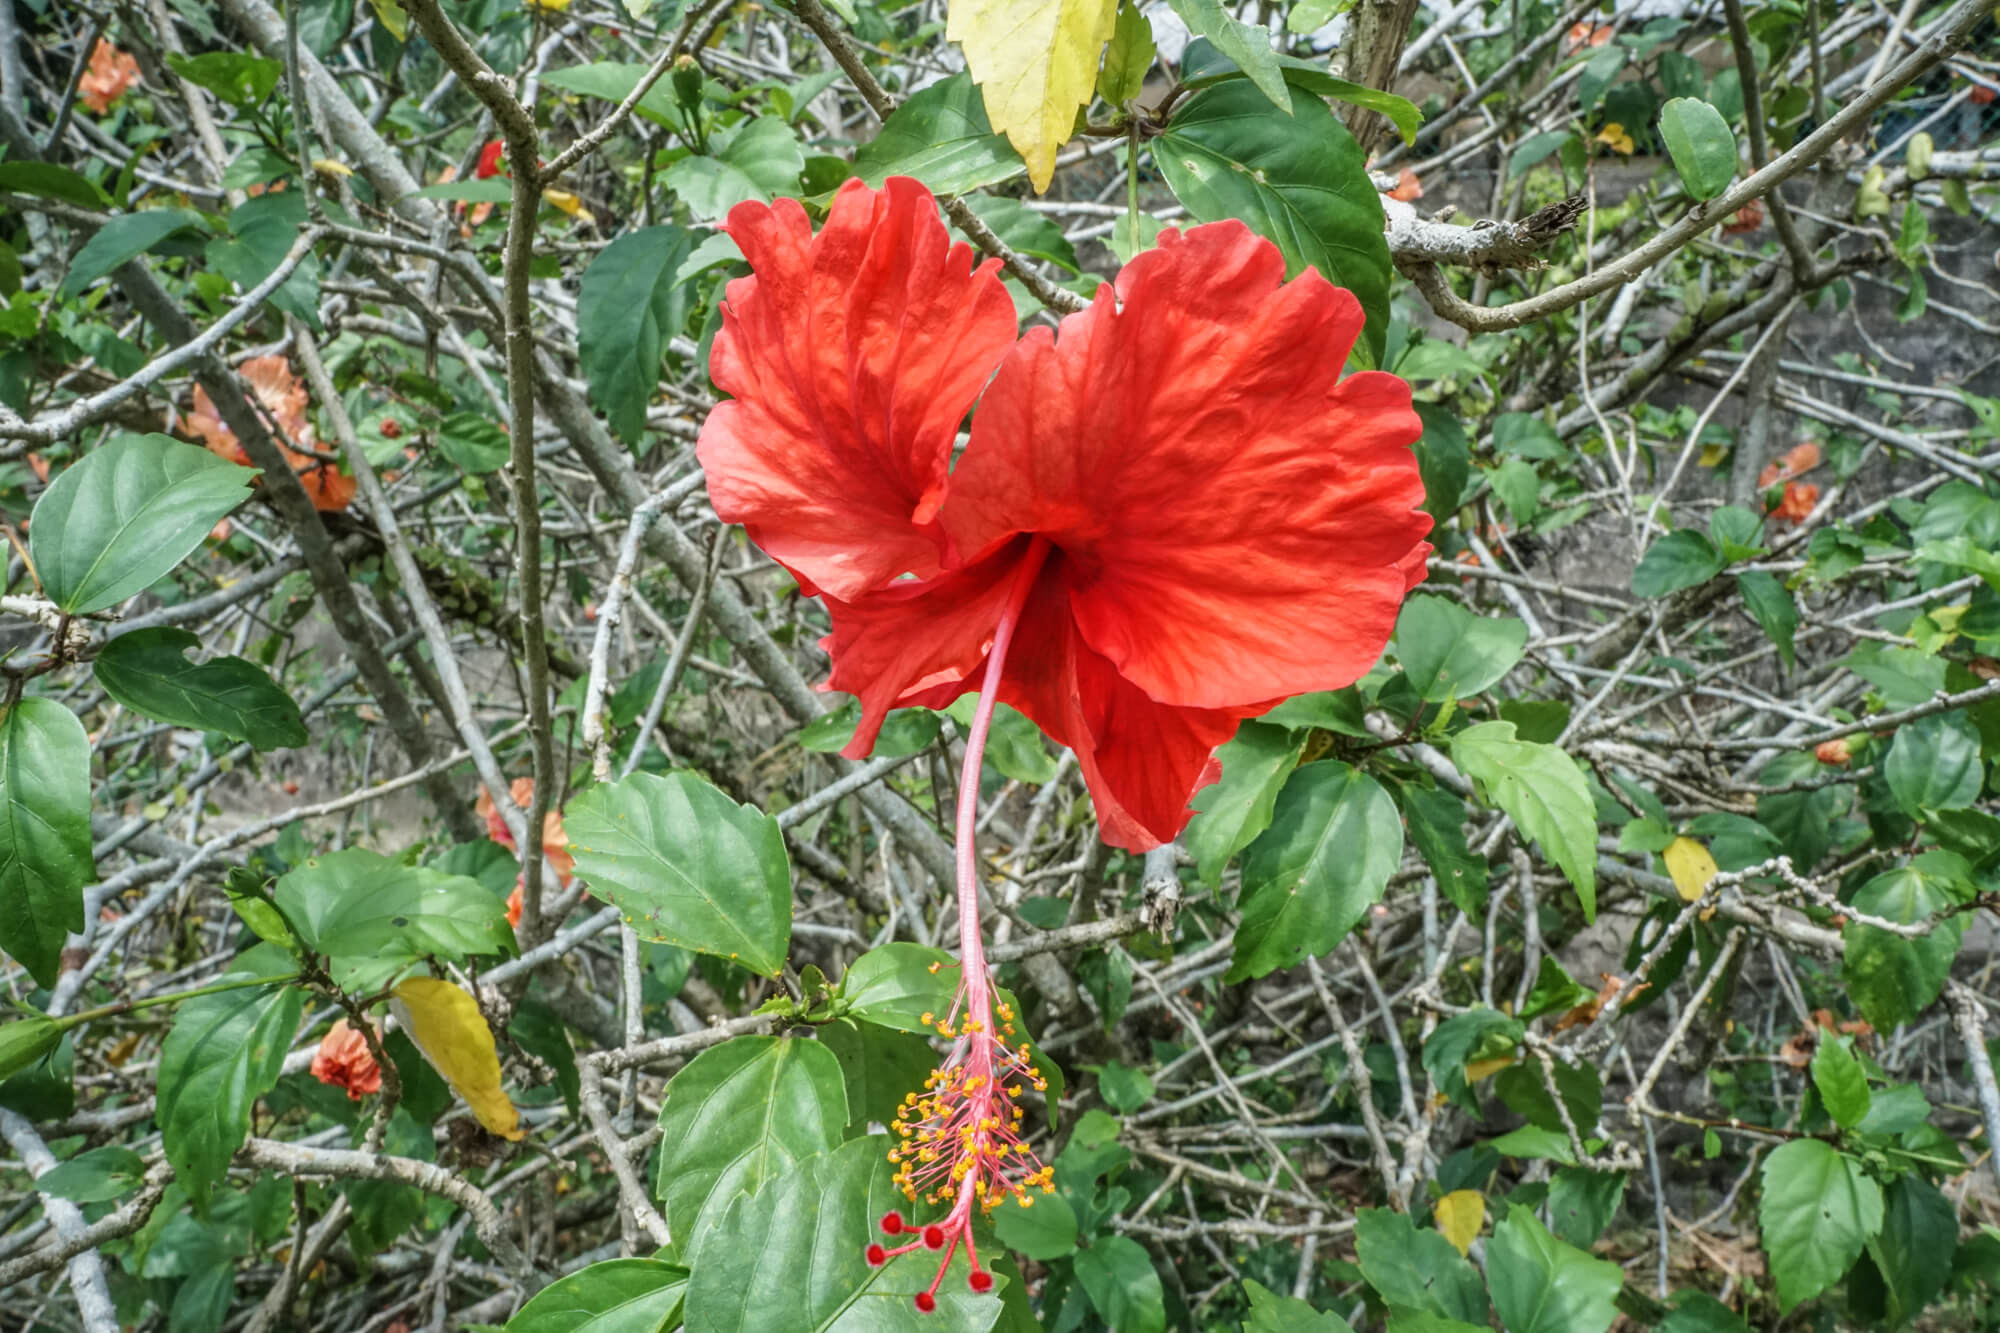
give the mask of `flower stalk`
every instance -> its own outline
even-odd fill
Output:
[[[920,1248],[941,1252],[940,1266],[929,1288],[913,1297],[918,1310],[929,1312],[957,1250],[963,1245],[971,1268],[967,1284],[973,1292],[989,1292],[994,1280],[979,1260],[972,1231],[975,1212],[986,1216],[1008,1199],[1030,1207],[1036,1192],[1053,1192],[1052,1169],[1043,1165],[1019,1135],[1024,1112],[1018,1101],[1028,1087],[1046,1092],[1047,1082],[1034,1071],[1027,1042],[1018,1041],[1013,1008],[997,998],[984,954],[979,912],[976,826],[983,753],[1014,629],[1050,548],[1045,538],[1036,537],[1018,568],[993,638],[963,760],[956,813],[956,840],[961,976],[951,1011],[941,1019],[927,1012],[923,1021],[954,1044],[922,1089],[907,1095],[892,1126],[901,1141],[888,1155],[897,1168],[895,1182],[912,1202],[951,1205],[942,1221],[917,1227],[893,1211],[880,1221],[885,1236],[910,1238],[892,1249],[878,1242],[867,1247],[868,1262],[875,1267]]]

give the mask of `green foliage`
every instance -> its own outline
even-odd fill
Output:
[[[162,627],[135,631],[112,640],[100,652],[93,666],[96,679],[115,700],[158,721],[215,732],[263,749],[305,746],[309,737],[296,703],[259,666],[234,656],[198,663],[189,662],[185,654],[201,645],[198,636],[184,630]]]
[[[89,812],[89,742],[76,716],[51,699],[27,698],[17,701],[0,720],[0,855],[0,946],[43,984],[53,985],[65,936],[83,928],[83,888],[95,878]]]
[[[428,956],[459,964],[474,956],[513,953],[516,945],[502,905],[478,881],[401,863],[363,848],[352,848],[308,861],[278,879],[273,901],[310,950],[327,956],[327,971],[337,985],[359,991],[377,988]]]

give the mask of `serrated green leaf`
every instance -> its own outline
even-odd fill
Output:
[[[1532,1209],[1514,1206],[1496,1227],[1487,1247],[1489,1280],[1496,1309],[1509,1333],[1603,1333],[1617,1316],[1616,1298],[1623,1285],[1623,1272],[1616,1264],[1596,1258],[1555,1238],[1536,1218]]]
[[[1304,744],[1303,736],[1284,727],[1246,720],[1233,739],[1215,752],[1222,770],[1218,781],[1198,791],[1191,801],[1197,812],[1184,831],[1183,844],[1195,860],[1199,877],[1211,887],[1218,885],[1226,863],[1269,827],[1278,795],[1297,763]]]
[[[1836,1283],[1860,1256],[1868,1239],[1879,1231],[1884,1214],[1881,1190],[1856,1161],[1819,1139],[1798,1139],[1781,1145],[1766,1158],[1761,1169],[1762,1191],[1759,1214],[1761,1234],[1782,1307],[1787,1311]]]
[[[1431,702],[1466,698],[1493,686],[1520,661],[1527,638],[1527,626],[1517,618],[1481,616],[1467,610],[1448,598],[1418,594],[1406,600],[1395,625],[1394,652],[1409,681],[1420,697]]]
[[[1595,917],[1596,809],[1581,769],[1558,747],[1516,740],[1514,723],[1501,721],[1478,724],[1451,738],[1452,760],[1560,867],[1577,891],[1587,920]]]

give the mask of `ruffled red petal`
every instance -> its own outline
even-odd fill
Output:
[[[1278,249],[1235,221],[1162,234],[1159,248],[1139,256],[1120,273],[1115,301],[1102,292],[1091,309],[1063,320],[1059,341],[1036,329],[1007,357],[975,416],[971,444],[952,477],[943,519],[956,551],[967,558],[1021,531],[1045,534],[1065,556],[1077,629],[1125,680],[1156,702],[1221,710],[1350,683],[1371,668],[1391,633],[1400,602],[1428,552],[1421,480],[1411,446],[1422,432],[1405,383],[1389,374],[1340,374],[1364,318],[1355,299],[1310,271],[1288,284]]]
[[[1190,798],[1218,775],[1213,751],[1233,736],[1242,717],[1254,711],[1190,708],[1158,703],[1120,674],[1114,665],[1087,643],[1076,627],[1068,584],[1073,572],[1056,556],[1043,572],[1022,616],[1003,678],[1001,699],[1034,720],[1051,738],[1074,751],[1096,808],[1103,841],[1136,853],[1172,840],[1191,819]]]
[[[716,384],[733,397],[712,410],[699,437],[698,452],[716,511],[814,589],[851,599],[906,572],[926,576],[938,570],[941,535],[936,521],[957,426],[1016,335],[1016,313],[991,261],[974,269],[968,245],[952,243],[930,194],[915,180],[892,177],[879,192],[852,180],[842,189],[817,237],[798,202],[743,203],[731,212],[727,228],[754,272],[730,284],[710,367]]]

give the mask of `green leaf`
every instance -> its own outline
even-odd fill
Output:
[[[1215,752],[1222,769],[1218,781],[1198,791],[1191,801],[1198,812],[1189,823],[1182,840],[1195,861],[1200,879],[1211,887],[1218,885],[1227,862],[1270,826],[1277,796],[1297,764],[1305,739],[1299,733],[1263,722],[1245,721],[1234,738]]]
[[[643,938],[733,960],[761,975],[776,976],[784,963],[791,932],[791,872],[777,821],[754,808],[739,805],[700,777],[684,771],[663,776],[640,772],[614,784],[595,787],[573,800],[564,815],[577,875],[623,911]]]
[[[1470,697],[1497,683],[1522,658],[1528,627],[1519,619],[1481,616],[1444,597],[1417,594],[1406,601],[1395,625],[1395,652],[1409,682],[1423,700],[1433,702]]]
[[[1577,83],[1577,93],[1580,112],[1588,118],[1607,88],[1624,67],[1629,53],[1626,47],[1614,43],[1597,50],[1586,63]]]
[[[65,938],[84,927],[83,889],[95,881],[90,823],[90,744],[81,723],[68,709],[48,698],[22,698],[0,721],[0,866],[0,946],[45,986],[55,985]]]
[[[629,444],[643,435],[646,407],[657,386],[661,364],[669,339],[684,321],[685,300],[676,300],[678,271],[689,255],[691,238],[685,229],[669,226],[639,228],[620,236],[596,255],[583,272],[578,299],[578,354],[593,404],[605,412],[615,432]]]
[[[1754,570],[1737,575],[1738,587],[1752,616],[1775,646],[1787,670],[1794,668],[1794,636],[1800,620],[1793,596],[1776,576],[1766,571]]]
[[[1583,1167],[1564,1167],[1556,1172],[1550,1184],[1548,1207],[1553,1231],[1564,1242],[1587,1252],[1618,1212],[1627,1178],[1620,1172],[1598,1171]]]
[[[1857,1006],[1878,1031],[1887,1031],[1915,1017],[1935,1001],[1945,981],[1965,927],[1963,914],[1941,918],[1928,934],[1913,939],[1850,919],[1843,929],[1844,954],[1843,975]],[[1907,865],[1878,875],[1856,891],[1851,904],[1858,912],[1904,925],[1925,920],[1960,901],[1947,880]]]
[[[1013,251],[1053,263],[1073,273],[1080,271],[1080,263],[1073,246],[1051,216],[1033,211],[1021,200],[1008,197],[980,194],[969,197],[966,202],[975,214]],[[976,696],[961,696],[961,701]]]
[[[114,1200],[138,1188],[144,1181],[146,1170],[144,1158],[123,1146],[111,1145],[82,1152],[36,1178],[35,1187],[38,1192],[80,1203],[99,1203]]]
[[[1409,836],[1448,899],[1474,919],[1484,916],[1488,871],[1487,863],[1470,849],[1464,833],[1465,813],[1464,803],[1449,790],[1405,785],[1398,790]]]
[[[273,900],[310,948],[330,956],[329,973],[337,986],[356,992],[377,989],[406,968],[429,956],[460,964],[473,955],[512,954],[517,949],[503,904],[476,880],[409,865],[364,848],[350,848],[308,861],[278,879]]]
[[[1551,130],[1537,133],[1522,140],[1509,157],[1507,177],[1510,182],[1518,179],[1529,170],[1575,139],[1574,132],[1567,130]]]
[[[695,1254],[705,1231],[738,1195],[754,1193],[806,1160],[840,1145],[849,1116],[840,1061],[816,1040],[741,1035],[701,1053],[669,1081],[658,1119],[662,1133],[656,1189],[679,1254]]]
[[[51,164],[22,160],[0,163],[0,191],[32,197],[59,199],[92,210],[107,209],[113,206],[113,201],[99,186],[69,168]]]
[[[216,51],[192,56],[169,53],[165,62],[176,75],[214,94],[227,104],[241,108],[251,108],[260,104],[274,92],[283,75],[283,66],[279,61],[238,52]]]
[[[1393,802],[1377,783],[1342,762],[1325,760],[1297,769],[1277,798],[1271,826],[1244,851],[1240,918],[1227,983],[1257,977],[1331,950],[1380,898],[1403,853],[1402,827]]]
[[[162,1134],[165,1154],[199,1213],[205,1212],[211,1189],[224,1177],[231,1159],[248,1134],[253,1103],[276,1084],[303,1010],[306,989],[289,983],[292,961],[272,946],[260,946],[238,960],[238,966],[223,979],[256,975],[273,976],[273,986],[247,988],[192,998],[178,1008],[160,1053],[156,1119]]]
[[[870,754],[878,758],[893,758],[914,754],[935,742],[941,732],[937,714],[925,708],[895,709],[886,718]],[[801,748],[818,753],[840,753],[849,743],[860,720],[859,700],[849,699],[846,703],[807,724],[798,734]]]
[[[1686,190],[1694,199],[1707,200],[1722,194],[1733,180],[1738,164],[1738,147],[1728,123],[1715,107],[1695,97],[1671,98],[1662,108],[1659,119],[1660,134]]]
[[[1441,1093],[1475,1115],[1478,1107],[1466,1078],[1465,1067],[1472,1059],[1502,1054],[1512,1049],[1520,1040],[1524,1030],[1522,1022],[1489,1008],[1477,1008],[1455,1015],[1439,1024],[1424,1043],[1421,1057],[1425,1069]]]
[[[1280,111],[1288,116],[1292,111],[1291,97],[1267,28],[1239,21],[1217,0],[1168,0],[1172,9],[1194,36],[1208,39],[1214,50],[1244,74],[1252,85]],[[1185,77],[1188,52],[1183,52],[1183,72]],[[1196,52],[1196,69],[1201,70],[1200,55]]]
[[[549,1284],[531,1298],[505,1326],[506,1333],[664,1333],[677,1325],[688,1282],[688,1270],[677,1265],[653,1259],[629,1258],[600,1261]]]
[[[1416,1226],[1408,1216],[1385,1209],[1363,1208],[1356,1212],[1355,1244],[1361,1273],[1386,1304],[1486,1326],[1488,1299],[1477,1270],[1435,1229]]]
[[[999,1209],[994,1216],[996,1236],[1009,1249],[1035,1261],[1046,1262],[1066,1257],[1076,1252],[1078,1225],[1074,1210],[1063,1193],[1037,1197],[1031,1208],[1009,1206]]]
[[[1886,1187],[1882,1226],[1868,1242],[1868,1250],[1882,1279],[1889,1327],[1903,1327],[1941,1295],[1952,1274],[1953,1260],[1958,1244],[1958,1224],[1953,1204],[1936,1188],[1917,1174],[1900,1175]]]
[[[616,103],[623,103],[650,67],[645,63],[596,62],[547,71],[542,80],[547,86]],[[669,79],[660,79],[653,84],[635,107],[637,113],[665,127],[673,128],[682,124]]]
[[[1674,1310],[1658,1327],[1658,1333],[1749,1333],[1748,1327],[1741,1318],[1714,1297],[1704,1292],[1687,1290],[1674,1293]]]
[[[38,1064],[63,1043],[65,1029],[55,1020],[34,1010],[21,1010],[19,1015],[0,1024],[0,1083]]]
[[[1293,89],[1290,116],[1270,106],[1262,91],[1234,79],[1196,93],[1175,112],[1167,131],[1153,140],[1154,158],[1171,189],[1198,222],[1237,218],[1279,246],[1291,277],[1312,265],[1330,282],[1354,292],[1367,319],[1358,352],[1370,366],[1380,363],[1386,338],[1390,269],[1380,197],[1366,171],[1362,154],[1349,132],[1318,98]]]
[[[1416,408],[1423,424],[1423,433],[1415,447],[1425,492],[1425,510],[1441,523],[1456,510],[1470,475],[1470,440],[1456,414],[1439,404],[1417,403]]]
[[[796,194],[805,162],[804,149],[791,126],[779,116],[762,116],[749,121],[723,139],[719,136],[713,155],[685,157],[671,165],[663,175],[664,183],[686,203],[698,221],[723,219],[735,205],[748,201],[766,202],[781,195]]]
[[[1541,511],[1541,480],[1533,465],[1524,459],[1509,459],[1487,474],[1490,485],[1506,506],[1510,517],[1518,525],[1525,525],[1534,519]]]
[[[49,484],[33,510],[30,548],[45,593],[59,608],[84,615],[116,604],[159,581],[193,551],[216,523],[246,499],[256,471],[225,461],[209,451],[158,434],[119,437],[84,456]]]
[[[938,1058],[924,1037],[875,1023],[843,1018],[817,1025],[818,1040],[839,1060],[847,1099],[849,1135],[864,1133],[869,1123],[886,1124],[893,1120],[905,1095],[922,1087]]]
[[[686,1328],[706,1333],[984,1333],[998,1321],[1002,1305],[996,1293],[976,1294],[966,1289],[962,1268],[938,1290],[936,1313],[917,1312],[911,1297],[929,1287],[937,1270],[938,1254],[921,1248],[878,1269],[866,1264],[865,1247],[884,1213],[906,1206],[878,1137],[862,1137],[801,1164],[752,1195],[739,1195],[698,1240],[692,1261],[686,1313]]]
[[[1008,179],[1026,170],[1021,158],[1005,137],[992,132],[980,93],[967,73],[959,73],[915,93],[891,114],[876,137],[855,151],[855,171],[872,188],[880,188],[886,178],[895,174],[915,177],[940,196],[961,194]]]
[[[468,475],[486,475],[506,467],[511,455],[511,443],[508,435],[498,424],[479,412],[458,412],[446,417],[440,424],[437,437],[440,449],[451,463]]]
[[[1010,779],[1034,785],[1041,785],[1053,780],[1057,771],[1057,761],[1046,749],[1040,729],[1024,715],[1004,703],[995,706],[990,723],[985,752],[985,761]],[[969,733],[979,696],[975,694],[962,696],[944,711],[960,725],[963,734]],[[904,710],[913,723],[924,715],[922,710]],[[885,753],[878,737],[877,755]]]
[[[1587,920],[1595,918],[1596,810],[1582,771],[1565,752],[1554,746],[1516,740],[1514,723],[1498,721],[1478,724],[1451,738],[1451,759],[1467,777],[1471,778],[1565,874],[1577,891]]]
[[[1077,1280],[1104,1321],[1119,1333],[1164,1333],[1166,1321],[1162,1284],[1145,1249],[1136,1241],[1122,1234],[1100,1235],[1074,1257],[1073,1267]]]
[[[1648,548],[1633,574],[1632,591],[1642,598],[1657,598],[1704,583],[1720,572],[1724,565],[1722,555],[1707,536],[1691,529],[1682,529],[1665,535]]]
[[[511,182],[501,178],[475,179],[442,182],[413,191],[403,197],[409,199],[429,199],[449,202],[507,204],[513,199]]]
[[[1616,1264],[1600,1260],[1553,1237],[1535,1217],[1532,1209],[1514,1206],[1496,1226],[1487,1247],[1487,1269],[1495,1306],[1510,1333],[1603,1333],[1617,1316],[1615,1299],[1623,1285],[1623,1272]]]
[[[1417,106],[1401,96],[1330,75],[1323,60],[1316,61],[1279,54],[1275,61],[1284,83],[1315,96],[1342,100],[1379,113],[1391,121],[1406,144],[1412,144],[1423,117]],[[1186,48],[1181,61],[1181,86],[1195,90],[1245,75],[1239,62],[1205,38],[1198,38]],[[1263,29],[1249,25],[1238,25],[1247,29],[1246,36],[1253,43],[1263,36]]]
[[[892,942],[869,950],[851,964],[840,981],[839,991],[851,1015],[905,1032],[930,1034],[949,1009],[958,981],[958,963],[943,951],[909,942]],[[930,1024],[922,1019],[927,1012],[934,1017]]]
[[[1243,1284],[1249,1303],[1248,1316],[1244,1325],[1244,1333],[1352,1333],[1351,1326],[1336,1314],[1319,1311],[1304,1301],[1277,1294],[1254,1280],[1245,1277]]]
[[[1766,1158],[1761,1169],[1762,1191],[1759,1218],[1762,1237],[1783,1310],[1788,1310],[1836,1283],[1860,1256],[1868,1239],[1879,1231],[1884,1214],[1881,1190],[1856,1161],[1819,1139],[1798,1139],[1781,1145]]]
[[[1852,1129],[1862,1122],[1870,1108],[1871,1098],[1866,1076],[1859,1061],[1852,1053],[1848,1040],[1827,1036],[1819,1042],[1811,1063],[1811,1076],[1822,1101],[1832,1119],[1844,1129]]]
[[[114,217],[100,226],[77,252],[57,294],[59,298],[74,297],[97,281],[171,236],[186,231],[209,232],[209,224],[202,214],[185,208],[159,208]]]
[[[1566,1011],[1591,1001],[1596,995],[1592,990],[1575,982],[1555,959],[1545,955],[1540,962],[1535,982],[1525,1003],[1515,1015],[1525,1021],[1551,1012]]]
[[[1139,96],[1156,54],[1150,23],[1132,0],[1121,0],[1117,13],[1113,35],[1106,48],[1096,87],[1097,94],[1109,105],[1119,107]]]
[[[1921,818],[1927,810],[1963,809],[1976,804],[1985,780],[1979,731],[1961,711],[1925,717],[1899,727],[1883,767],[1885,779],[1898,805],[1912,817]]]
[[[265,750],[305,746],[309,738],[297,705],[259,666],[239,657],[223,657],[200,663],[190,662],[184,655],[202,644],[198,635],[178,628],[157,626],[124,634],[105,643],[94,664],[94,676],[114,700],[157,721],[221,734]]]
[[[1098,1076],[1099,1090],[1106,1104],[1118,1114],[1127,1114],[1138,1109],[1153,1097],[1155,1089],[1152,1079],[1142,1070],[1129,1068],[1114,1059],[1094,1068]]]
[[[233,237],[212,240],[203,252],[209,265],[247,294],[279,268],[298,239],[299,223],[265,213],[255,214],[250,222],[240,218],[262,199],[238,210],[238,217],[232,217]],[[316,256],[309,251],[284,282],[266,298],[269,305],[282,313],[293,315],[315,331],[320,330],[319,311],[320,274]]]

